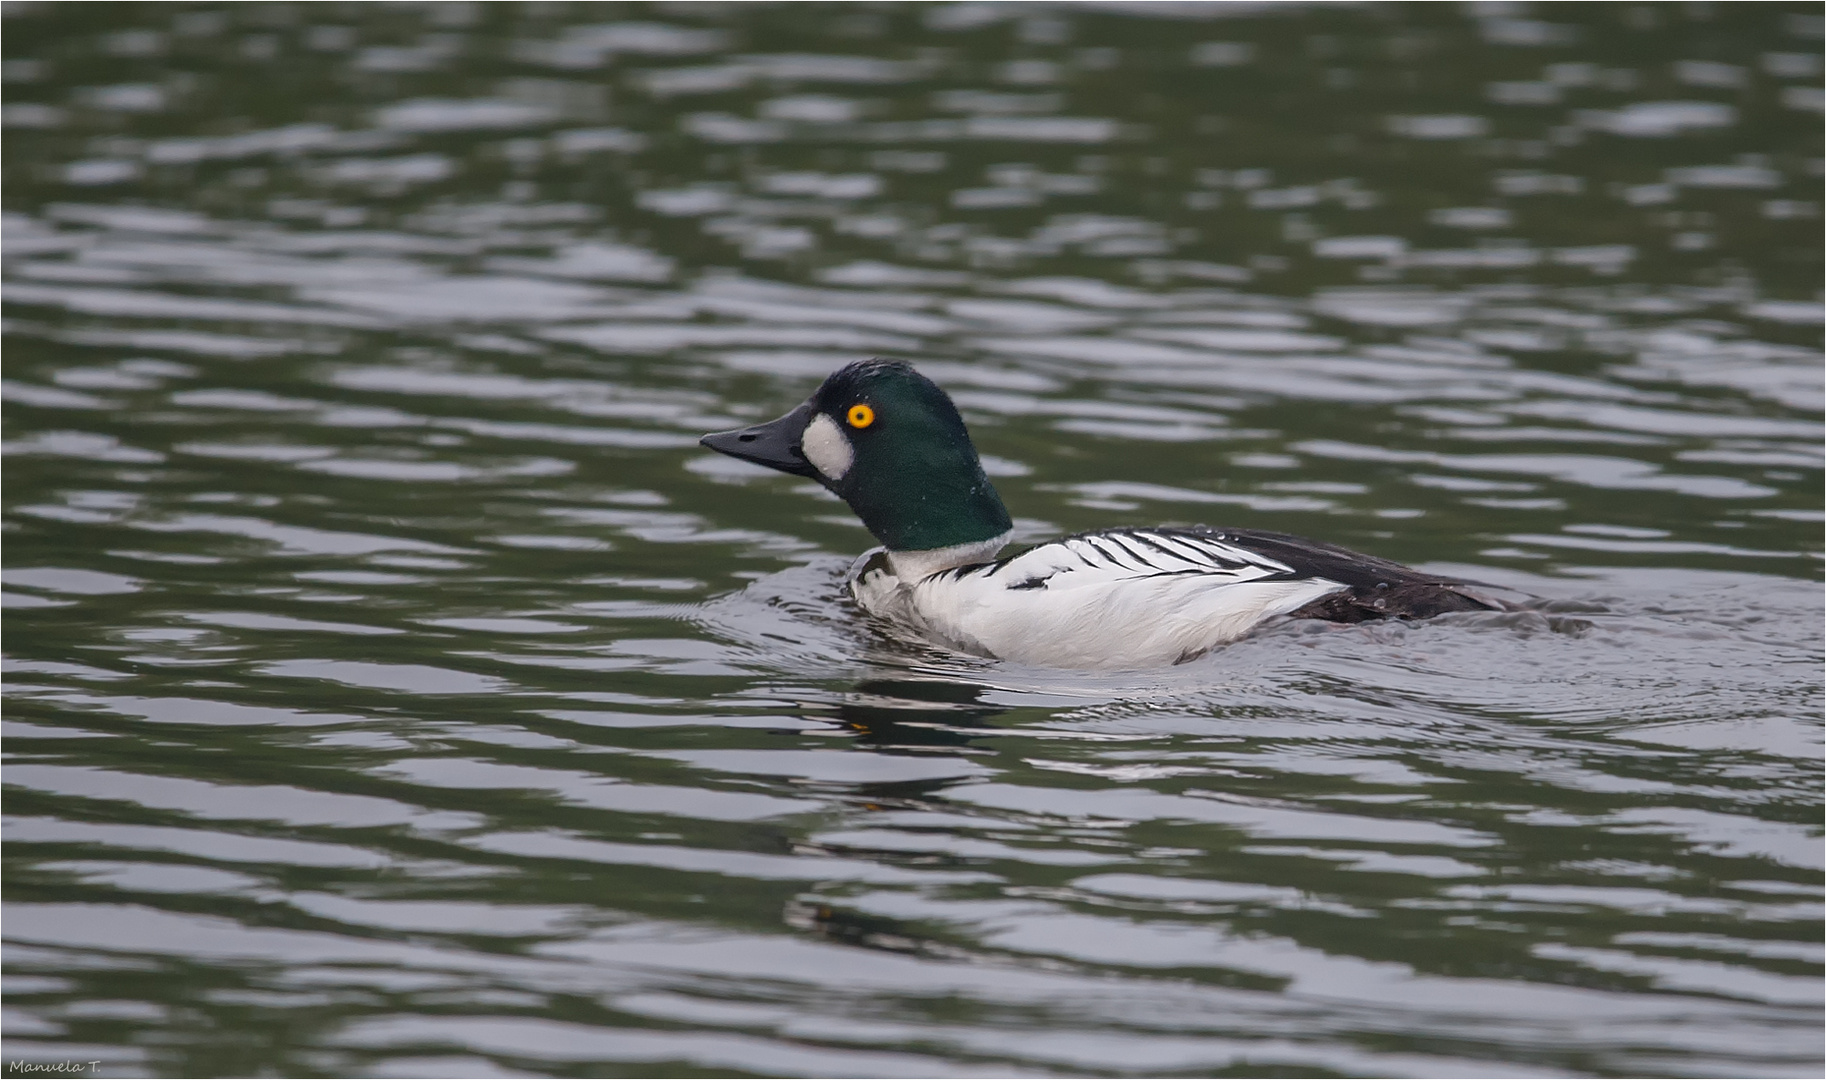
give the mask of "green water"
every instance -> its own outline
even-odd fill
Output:
[[[1821,1072],[1821,18],[1819,5],[1564,6],[9,4],[4,25],[5,1060],[102,1062],[94,1076],[983,1075],[1817,1076]],[[871,355],[911,358],[957,398],[1024,541],[1109,525],[1192,521],[1299,533],[1537,596],[1531,611],[1388,626],[1285,625],[1168,671],[1089,676],[958,657],[866,624],[840,589],[868,534],[820,488],[700,451],[697,435],[778,415],[844,362]]]

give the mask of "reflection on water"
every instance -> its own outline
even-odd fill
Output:
[[[1820,1068],[1821,22],[1817,6],[1291,8],[960,4],[908,6],[9,6],[5,34],[6,1059],[103,1059],[113,1074],[986,1074],[1817,1075]],[[869,538],[820,488],[699,451],[696,435],[771,416],[862,355],[906,356],[954,393],[1026,540],[1111,524],[1197,521],[1298,532],[1542,597],[1540,608],[1389,626],[1286,625],[1167,672],[1080,675],[958,657],[871,626],[842,597],[842,573]]]

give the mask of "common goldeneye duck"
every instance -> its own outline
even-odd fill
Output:
[[[1452,581],[1339,547],[1277,532],[1199,527],[1114,528],[1049,541],[1009,558],[995,558],[1012,536],[1011,518],[983,469],[962,419],[946,392],[905,363],[870,360],[851,364],[830,375],[810,399],[771,423],[703,436],[703,447],[821,483],[846,502],[883,546],[862,556],[850,572],[849,589],[864,611],[909,626],[961,651],[1043,666],[1078,668],[1144,668],[1182,662],[1241,637],[1265,621],[1279,616],[1353,622],[1392,617],[1412,619],[1459,611],[1505,610],[1506,605]]]

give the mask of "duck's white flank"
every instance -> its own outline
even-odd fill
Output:
[[[1348,586],[1325,578],[1300,575],[1276,560],[1211,537],[1124,528],[1047,543],[1006,561],[985,562],[1008,538],[928,552],[892,552],[859,561],[851,579],[851,591],[865,611],[912,626],[964,650],[1012,661],[1047,666],[1109,669],[1155,667],[1185,660],[1238,638],[1268,618],[1289,613]],[[967,548],[987,548],[986,555],[964,554]]]

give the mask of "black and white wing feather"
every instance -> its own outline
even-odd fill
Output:
[[[1215,531],[1178,528],[1108,530],[1065,537],[1010,558],[948,571],[959,580],[972,577],[998,582],[1009,590],[1070,589],[1116,581],[1133,581],[1165,577],[1198,578],[1208,587],[1264,580],[1290,580],[1306,576],[1284,561],[1253,550]]]

